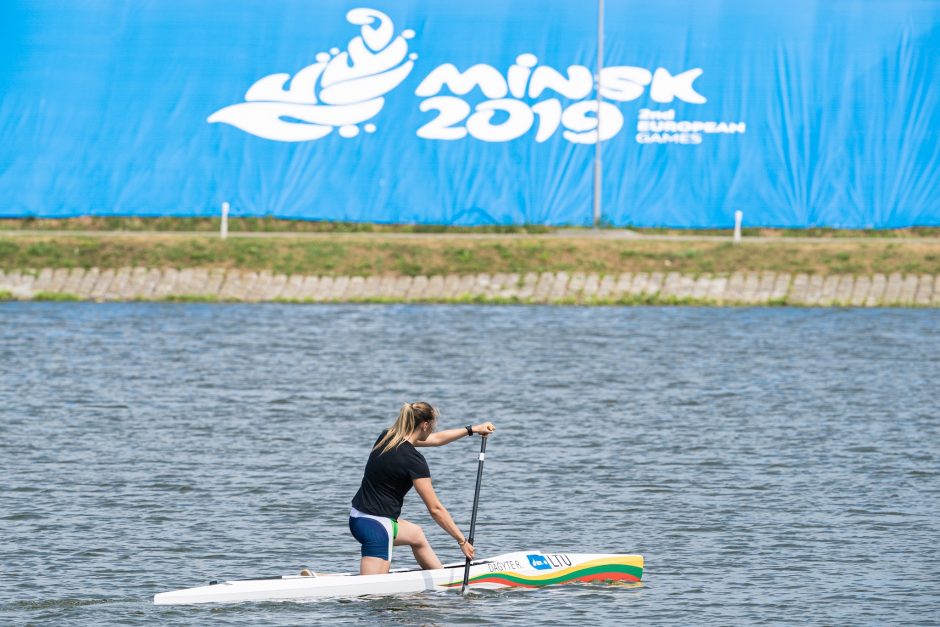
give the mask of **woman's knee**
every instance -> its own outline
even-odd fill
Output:
[[[415,547],[420,546],[427,545],[428,542],[422,527],[413,523],[403,521],[399,521],[399,535],[395,542]]]

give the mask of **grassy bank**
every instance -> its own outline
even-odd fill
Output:
[[[230,233],[406,233],[544,234],[557,232],[561,229],[539,225],[462,227],[435,225],[413,225],[340,222],[322,222],[302,220],[287,220],[266,217],[262,218],[229,218]],[[208,232],[219,232],[220,218],[145,218],[123,217],[82,217],[66,219],[0,219],[0,231],[45,231]],[[820,228],[796,229],[743,228],[743,234],[747,237],[829,238],[836,239],[857,238],[900,239],[940,237],[940,227],[916,227],[907,229],[879,230],[871,229],[855,230]],[[700,229],[644,228],[630,227],[633,232],[650,235],[730,235],[730,229]]]
[[[0,235],[0,269],[92,267],[117,268],[126,266],[232,268],[292,274],[347,275],[433,275],[446,273],[576,271],[607,273],[653,271],[675,271],[689,274],[758,271],[828,274],[870,274],[875,273],[940,274],[940,244],[930,239],[810,240],[746,240],[738,246],[726,240],[702,241],[679,241],[655,239],[616,239],[554,235],[550,237],[500,236],[456,239],[430,236],[401,238],[378,234],[363,234],[352,237],[279,238],[231,237],[225,241],[209,235],[134,235],[84,236]]]

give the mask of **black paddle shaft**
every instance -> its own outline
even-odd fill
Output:
[[[483,468],[487,441],[488,437],[481,437],[481,448],[479,458],[476,484],[469,535],[467,540],[472,546],[474,542],[475,525],[476,523],[482,480]],[[468,557],[466,561],[462,589],[461,589],[462,594],[466,589],[468,583],[471,561]]]

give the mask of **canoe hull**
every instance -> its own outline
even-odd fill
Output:
[[[157,594],[153,603],[160,605],[177,605],[207,603],[227,603],[251,601],[290,600],[399,594],[460,589],[463,580],[464,568],[462,564],[449,564],[440,570],[397,570],[381,575],[331,575],[312,577],[288,576],[264,579],[228,581],[210,585]],[[642,579],[643,559],[640,555],[547,553],[528,551],[505,554],[475,563],[471,566],[469,584],[472,589],[535,588],[558,584],[614,581],[637,582]]]

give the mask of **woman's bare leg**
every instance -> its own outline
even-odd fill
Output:
[[[360,575],[387,574],[390,569],[390,561],[375,557],[362,557],[360,565]]]
[[[415,558],[419,565],[423,569],[437,569],[442,567],[442,564],[434,552],[425,536],[421,527],[403,519],[398,519],[398,534],[394,542],[396,546],[406,545],[411,547]]]

